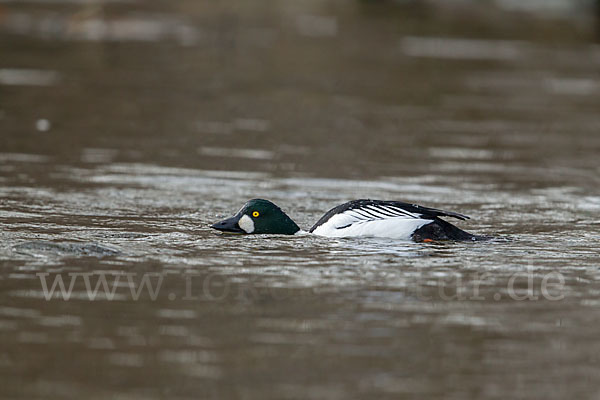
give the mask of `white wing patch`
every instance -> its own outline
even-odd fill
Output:
[[[430,219],[421,219],[422,215],[417,213],[412,213],[398,207],[390,205],[374,205],[370,204],[357,208],[346,210],[333,216],[327,221],[315,229],[313,233],[318,235],[330,237],[348,237],[363,236],[380,237],[404,239],[410,239],[413,232],[417,229],[434,221]]]

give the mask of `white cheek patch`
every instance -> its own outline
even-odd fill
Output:
[[[238,222],[238,224],[242,230],[249,234],[255,231],[254,223],[250,217],[246,215],[243,215]]]

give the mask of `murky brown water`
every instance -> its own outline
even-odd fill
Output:
[[[381,3],[318,1],[232,3],[217,5],[195,1],[99,4],[0,2],[0,398],[180,399],[283,399],[419,398],[423,399],[596,398],[600,395],[600,272],[599,268],[600,198],[600,47],[587,42],[582,25],[527,17],[486,9],[449,10]],[[314,237],[228,237],[212,232],[207,225],[237,210],[248,198],[273,199],[306,230],[329,208],[354,198],[396,199],[457,211],[473,218],[457,225],[475,233],[496,235],[499,239],[484,243],[428,245],[367,239],[337,240]],[[58,285],[51,300],[45,297],[58,276],[72,294],[64,301]],[[104,278],[110,291],[93,290]]]

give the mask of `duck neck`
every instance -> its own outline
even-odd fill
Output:
[[[280,233],[292,235],[298,233],[300,230],[299,226],[286,214],[282,212],[282,216],[278,222]]]

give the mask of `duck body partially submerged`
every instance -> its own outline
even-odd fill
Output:
[[[474,241],[486,238],[471,234],[440,218],[449,217],[465,220],[470,217],[457,213],[396,201],[362,199],[347,202],[331,209],[310,229],[310,233],[321,236],[338,238],[353,237],[374,237],[417,241],[415,242],[449,240],[462,241]],[[245,234],[295,234],[302,232],[296,223],[275,204],[265,199],[254,199],[249,201],[232,217],[212,225],[211,227],[223,232]]]

